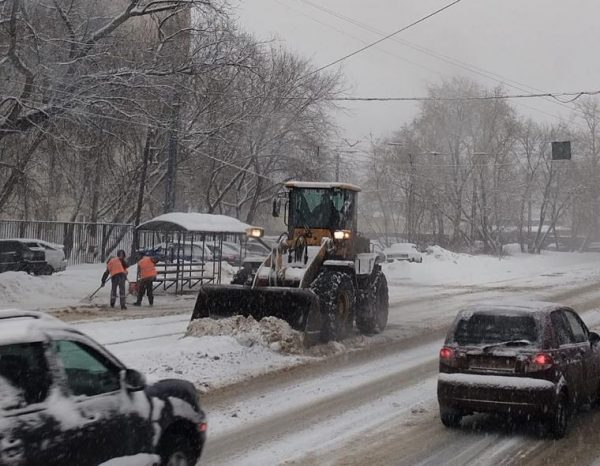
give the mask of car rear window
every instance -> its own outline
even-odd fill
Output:
[[[491,344],[512,341],[524,340],[535,342],[538,340],[538,330],[535,318],[529,315],[492,314],[474,313],[460,316],[455,328],[453,338],[455,343],[462,345],[474,345]]]

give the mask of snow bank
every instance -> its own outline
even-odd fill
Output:
[[[108,304],[110,295],[110,282],[98,291],[91,302],[85,299],[100,286],[102,276],[106,268],[106,264],[83,264],[69,267],[64,271],[47,276],[39,276],[29,275],[24,272],[8,272],[0,273],[0,310],[8,308],[17,308],[27,310],[44,310],[71,307],[79,307],[93,305]],[[229,283],[238,269],[222,261],[222,283]],[[174,287],[168,291],[163,291],[160,286],[154,293],[159,296],[166,295],[171,298],[174,292]],[[135,280],[137,275],[137,265],[132,265],[128,270],[128,276],[130,280]]]
[[[435,259],[439,261],[450,261],[455,263],[463,256],[467,256],[469,255],[455,253],[436,245],[427,247],[426,254],[431,256]]]
[[[383,269],[391,285],[442,286],[446,287],[457,286],[461,287],[483,285],[490,286],[496,283],[512,280],[519,280],[520,285],[531,285],[548,283],[548,277],[556,277],[563,286],[567,281],[577,282],[583,277],[588,278],[592,275],[598,275],[599,253],[576,253],[545,251],[541,254],[534,255],[520,252],[519,248],[509,247],[511,255],[500,258],[487,255],[473,255],[451,252],[439,246],[431,246],[423,256],[423,263],[396,262],[383,265]]]
[[[100,286],[100,279],[105,268],[105,264],[87,264],[69,267],[65,271],[48,276],[39,276],[29,275],[24,272],[5,272],[0,274],[0,309],[15,307],[22,309],[44,309],[56,307],[77,305],[80,301]],[[99,300],[103,299],[107,301],[110,293],[110,287],[106,286],[97,295]]]
[[[242,346],[262,345],[274,351],[293,354],[301,354],[304,348],[302,332],[294,331],[286,321],[273,317],[266,317],[257,322],[252,316],[246,317],[238,315],[229,318],[219,319],[204,318],[191,321],[186,332],[186,336],[200,337],[205,336],[233,336]]]

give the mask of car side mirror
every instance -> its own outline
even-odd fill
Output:
[[[594,332],[590,332],[589,335],[589,340],[591,345],[597,345],[599,342],[600,344],[600,336],[598,333]]]
[[[122,376],[123,384],[127,391],[133,392],[143,390],[146,386],[146,380],[145,376],[141,373],[133,369],[125,369]]]
[[[272,211],[272,216],[275,217],[279,217],[280,215],[281,203],[279,199],[275,199],[273,200]]]

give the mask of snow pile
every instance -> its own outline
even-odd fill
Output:
[[[440,261],[449,261],[455,263],[458,261],[461,255],[448,250],[436,245],[432,246],[429,246],[426,251],[427,254]],[[462,256],[466,256],[463,253]]]
[[[236,339],[241,345],[249,347],[256,345],[262,345],[274,351],[293,354],[301,354],[304,348],[302,333],[292,329],[288,323],[275,317],[266,317],[257,322],[252,316],[246,317],[239,315],[222,319],[203,318],[191,321],[186,332],[186,336],[200,337],[207,336],[230,336]]]
[[[67,267],[66,271],[46,276],[39,276],[29,275],[24,272],[8,272],[0,273],[0,309],[12,307],[18,307],[22,309],[34,309],[65,306],[75,305],[83,298],[100,286],[100,279],[106,266],[102,264],[85,264],[71,267]],[[107,286],[98,293],[97,298],[107,300],[110,293],[110,286]]]

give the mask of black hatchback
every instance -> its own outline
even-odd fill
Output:
[[[449,331],[444,345],[439,355],[438,399],[442,423],[449,427],[458,426],[464,416],[477,412],[493,412],[521,416],[537,417],[544,421],[555,437],[559,438],[565,435],[569,415],[579,406],[597,401],[600,393],[600,335],[589,331],[576,312],[566,306],[544,302],[525,302],[515,303],[487,303],[474,306],[459,313]]]

